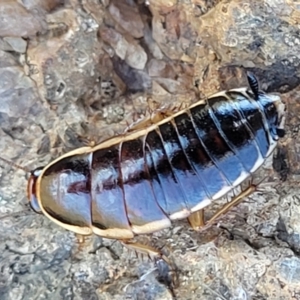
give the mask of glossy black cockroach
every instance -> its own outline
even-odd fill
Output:
[[[279,96],[265,93],[259,90],[257,80],[251,73],[247,74],[250,88],[240,88],[220,92],[169,115],[157,113],[148,120],[133,126],[126,134],[111,138],[94,147],[82,147],[61,156],[43,168],[38,168],[31,172],[27,189],[29,201],[34,211],[42,213],[62,227],[81,235],[95,234],[103,237],[121,240],[129,247],[152,256],[160,255],[159,251],[146,246],[128,242],[136,235],[151,233],[171,226],[171,220],[187,218],[194,229],[198,229],[203,223],[202,210],[213,201],[224,196],[248,178],[260,167],[275,148],[278,138],[284,136],[285,106]],[[249,195],[253,191],[251,187],[235,198],[235,202],[239,202],[241,197]],[[228,211],[229,207],[220,212]]]

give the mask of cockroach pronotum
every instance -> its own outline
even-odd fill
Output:
[[[170,226],[173,220],[187,218],[194,229],[201,227],[204,223],[202,211],[211,202],[224,196],[251,176],[264,162],[274,149],[279,138],[284,136],[285,106],[279,96],[265,93],[259,89],[258,83],[253,74],[247,73],[250,88],[239,88],[220,92],[169,115],[157,113],[147,120],[134,126],[123,135],[111,138],[96,146],[79,148],[63,155],[43,168],[38,168],[31,172],[27,189],[30,204],[34,211],[41,213],[62,227],[81,235],[95,234],[107,238],[120,240],[128,247],[154,257],[161,257],[161,253],[150,247],[130,242],[135,235],[152,233]],[[234,200],[232,206],[243,196],[249,195],[252,191],[251,187]],[[230,208],[230,204],[224,211]]]

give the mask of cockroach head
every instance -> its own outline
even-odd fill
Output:
[[[251,94],[252,93],[253,97],[257,102],[264,113],[266,117],[271,136],[276,142],[280,138],[282,138],[285,134],[284,126],[285,124],[286,107],[284,103],[281,99],[279,95],[271,94],[267,94],[260,90],[258,82],[255,76],[251,72],[247,72],[247,76],[250,89]]]
[[[40,213],[42,212],[36,195],[37,187],[36,189],[37,183],[37,181],[39,177],[42,172],[43,168],[38,168],[30,172],[30,176],[28,180],[27,189],[27,196],[31,207],[33,211],[37,212],[35,213]]]
[[[258,100],[257,101],[261,106],[265,114],[270,132],[271,135],[274,141],[276,141],[280,138],[284,137],[285,133],[284,127],[285,123],[286,113],[286,107],[284,103],[282,101],[279,95],[271,94],[261,94]]]

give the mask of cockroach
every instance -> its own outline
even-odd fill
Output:
[[[237,187],[254,173],[264,162],[274,149],[279,138],[284,137],[285,106],[278,95],[267,94],[260,90],[257,80],[252,73],[247,73],[249,86],[220,92],[170,114],[153,113],[151,117],[134,125],[124,134],[109,139],[93,147],[83,147],[64,154],[44,167],[32,170],[28,181],[27,192],[31,207],[35,212],[43,214],[60,226],[81,235],[95,234],[107,238],[121,240],[127,247],[154,257],[162,257],[161,252],[153,248],[129,241],[136,235],[147,234],[170,227],[173,220],[187,218],[193,228],[197,230],[204,224],[203,209],[212,202],[224,196]],[[233,202],[217,212],[216,217],[240,201],[243,196],[247,196],[253,191],[251,187],[235,198]]]

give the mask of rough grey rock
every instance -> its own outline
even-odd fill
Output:
[[[182,1],[111,1],[84,0],[52,1],[7,1],[1,5],[0,48],[0,146],[1,156],[30,169],[44,165],[61,154],[82,144],[81,140],[90,137],[99,141],[123,131],[133,120],[147,115],[150,102],[158,107],[191,102],[226,88],[239,87],[246,84],[245,69],[254,72],[260,80],[263,89],[269,92],[280,92],[287,105],[287,136],[280,145],[274,163],[277,173],[272,171],[272,159],[267,161],[257,178],[268,176],[262,187],[264,191],[249,198],[222,219],[222,224],[229,232],[215,225],[201,233],[193,232],[185,221],[175,222],[174,227],[144,238],[153,245],[167,249],[178,268],[179,287],[174,290],[178,299],[300,299],[299,254],[300,230],[299,175],[300,166],[299,127],[300,98],[299,75],[300,47],[299,36],[300,8],[297,2],[288,0],[274,1],[206,1],[202,0]],[[159,281],[153,262],[136,258],[118,242],[92,236],[81,250],[74,234],[59,227],[46,218],[29,211],[26,196],[26,181],[23,171],[1,163],[0,174],[0,216],[9,216],[0,220],[0,299],[173,299],[170,290]],[[207,210],[209,216],[217,206],[217,203]],[[20,216],[9,215],[21,211]],[[24,41],[27,49],[23,55]]]

